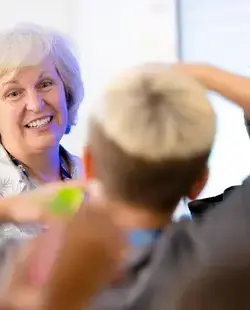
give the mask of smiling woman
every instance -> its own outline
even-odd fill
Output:
[[[70,127],[75,124],[78,109],[83,97],[83,85],[79,65],[71,50],[69,42],[61,35],[51,30],[34,25],[18,26],[6,32],[0,33],[0,172],[0,196],[6,196],[30,190],[44,183],[59,180],[77,179],[81,176],[80,161],[69,153],[60,145],[60,141],[64,134],[68,132]],[[0,236],[8,230],[8,234],[29,232],[28,226],[20,228],[13,225],[0,226]]]

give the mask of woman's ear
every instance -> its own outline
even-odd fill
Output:
[[[82,161],[84,169],[84,173],[86,181],[89,181],[93,179],[94,178],[93,167],[93,163],[91,153],[89,146],[85,146],[84,149],[82,157]]]
[[[197,198],[200,194],[204,188],[208,180],[209,176],[209,170],[207,166],[204,169],[203,173],[202,173],[201,177],[198,178],[192,187],[190,192],[188,196],[189,199],[193,200]]]

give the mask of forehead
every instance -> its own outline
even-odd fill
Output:
[[[48,60],[46,60],[37,65],[29,66],[24,66],[17,68],[6,70],[6,72],[0,76],[0,82],[1,84],[5,84],[13,80],[18,81],[32,80],[36,80],[44,76],[48,75],[53,77],[57,75],[57,71],[55,65],[52,61]]]

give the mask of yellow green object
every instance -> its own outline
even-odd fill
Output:
[[[80,189],[72,188],[67,188],[59,190],[55,198],[50,205],[49,208],[50,213],[57,215],[62,215],[69,216],[73,214],[78,210],[80,206],[83,201],[83,193]]]

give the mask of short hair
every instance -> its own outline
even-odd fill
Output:
[[[94,173],[104,186],[105,193],[111,198],[166,213],[173,210],[180,199],[188,194],[194,182],[203,173],[213,142],[215,131],[215,120],[214,113],[206,97],[206,92],[195,80],[177,73],[164,64],[147,64],[127,71],[111,83],[101,99],[90,114],[89,135],[89,144],[93,159]]]
[[[63,82],[68,106],[68,120],[70,126],[75,124],[79,106],[83,99],[84,93],[82,78],[79,64],[73,52],[73,45],[67,37],[51,29],[32,24],[20,24],[10,29],[0,32],[0,75],[1,77],[10,72],[16,73],[22,66],[34,66],[40,64],[46,57],[50,57],[55,64],[57,71]]]

